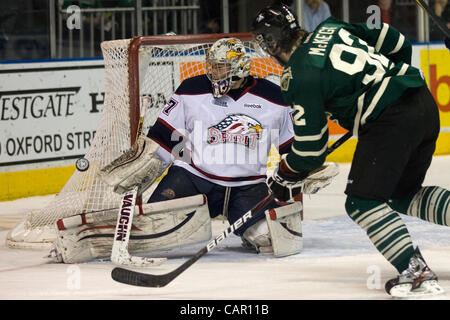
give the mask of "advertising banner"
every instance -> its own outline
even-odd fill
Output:
[[[0,167],[42,163],[80,157],[88,150],[100,117],[101,108],[104,98],[104,76],[102,60],[94,60],[79,62],[57,62],[33,64],[4,64],[0,66]]]

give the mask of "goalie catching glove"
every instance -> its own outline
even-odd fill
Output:
[[[326,163],[318,169],[305,173],[296,173],[288,168],[285,160],[287,153],[281,156],[281,160],[278,166],[267,178],[266,183],[270,191],[278,201],[289,202],[287,201],[292,201],[295,196],[301,193],[308,194],[312,194],[329,185],[334,177],[338,175],[339,171],[338,164],[331,162]]]
[[[156,153],[159,147],[157,143],[145,136],[140,135],[136,142],[132,147],[119,157],[103,168],[99,171],[98,175],[104,182],[113,187],[116,193],[123,193],[138,185],[140,194],[150,187],[157,178],[161,175],[163,167],[163,163]]]

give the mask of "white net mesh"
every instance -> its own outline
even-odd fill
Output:
[[[130,118],[130,101],[133,101],[133,93],[129,86],[130,77],[136,78],[138,69],[139,95],[150,96],[150,103],[147,108],[143,132],[146,133],[156,120],[161,109],[181,82],[186,78],[205,73],[206,69],[205,58],[206,51],[218,37],[210,38],[206,34],[200,41],[197,35],[193,44],[183,38],[183,44],[162,45],[159,37],[159,44],[149,44],[149,40],[139,47],[139,60],[137,68],[130,68],[129,56],[130,52],[129,47],[131,40],[121,40],[102,42],[105,70],[105,101],[100,122],[90,148],[85,157],[89,162],[89,170],[82,172],[76,170],[64,187],[51,203],[41,210],[29,213],[23,221],[8,234],[7,244],[12,247],[38,248],[45,247],[54,240],[54,224],[60,218],[82,213],[119,207],[121,197],[113,192],[108,186],[96,178],[97,171],[119,156],[131,146],[131,129],[137,125]],[[282,71],[281,67],[255,49],[247,34],[243,40],[247,51],[252,55],[252,76],[264,77],[276,82]],[[278,161],[278,155],[274,149],[268,165],[271,166]],[[168,36],[172,42],[176,42],[174,36]]]

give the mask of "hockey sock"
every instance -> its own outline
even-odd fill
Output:
[[[369,238],[376,248],[400,273],[407,268],[410,259],[414,253],[413,244],[407,228],[401,219],[398,213],[392,209],[385,203],[381,201],[365,199],[353,196],[348,196],[346,202],[345,206],[347,213],[353,221],[366,231]]]
[[[394,209],[401,213],[416,217],[439,225],[450,226],[450,191],[440,187],[434,186],[421,188],[415,195],[403,198],[404,199],[394,199],[390,201],[389,205]]]

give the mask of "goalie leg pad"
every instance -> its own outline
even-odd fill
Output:
[[[303,240],[302,229],[301,214],[303,207],[301,202],[295,202],[295,203],[277,208],[266,210],[265,214],[267,223],[270,233],[272,242],[273,252],[276,257],[283,257],[299,253],[303,248]]]
[[[159,147],[157,143],[145,136],[141,135],[132,147],[119,157],[103,168],[98,173],[99,177],[107,184],[114,187],[114,191],[118,193],[122,193],[130,189],[134,186],[138,185],[141,193],[143,192],[161,175],[162,171],[163,163],[156,153]]]
[[[302,202],[297,201],[292,204],[269,210],[265,212],[266,219],[262,219],[253,225],[246,229],[242,236],[243,247],[254,250],[259,253],[272,253],[277,257],[281,257],[299,253],[303,247],[301,215],[303,209]]]
[[[150,212],[134,217],[128,248],[129,253],[140,253],[182,246],[209,240],[212,236],[211,223],[208,207],[206,202],[195,207],[179,208],[178,200],[172,211],[170,203],[176,200],[169,200],[159,203],[168,210],[164,211],[156,209],[154,213]],[[96,224],[84,225],[59,231],[51,255],[57,257],[58,262],[71,263],[80,263],[95,259],[109,258],[111,254],[115,226],[117,217],[111,216],[111,220]]]

